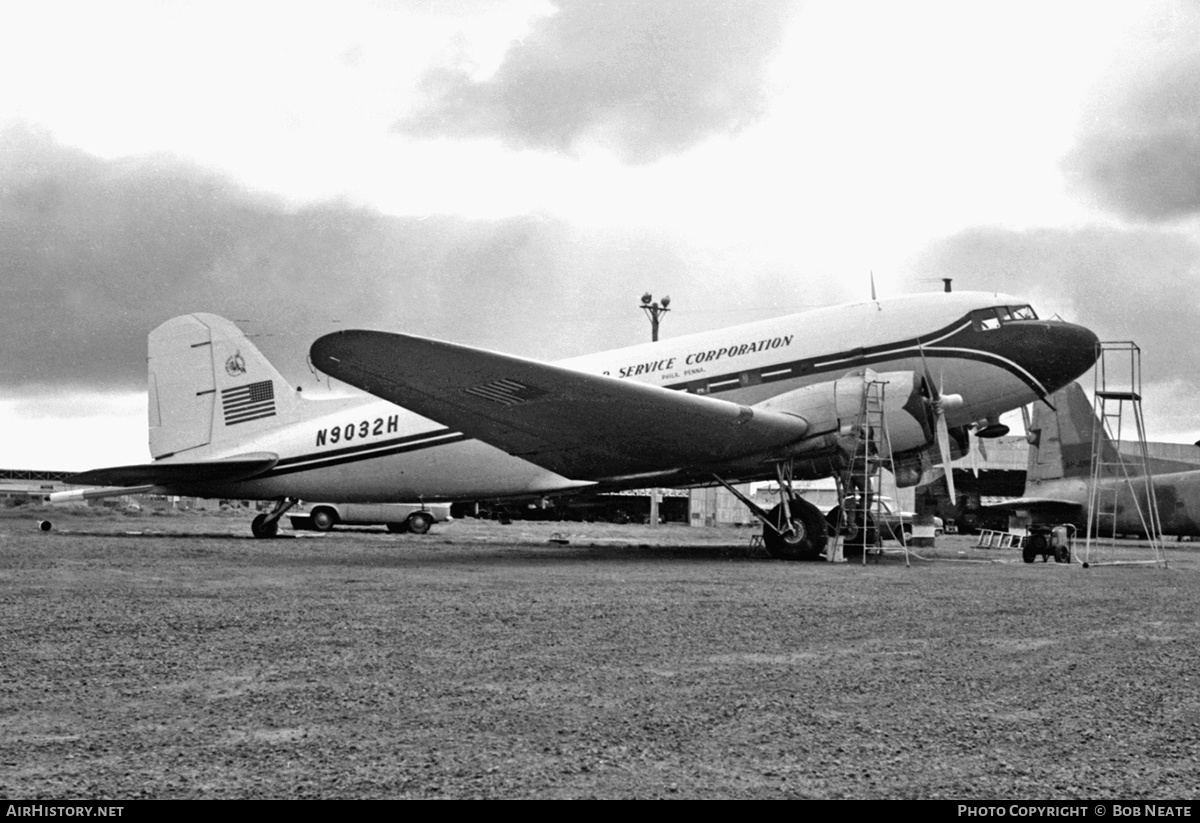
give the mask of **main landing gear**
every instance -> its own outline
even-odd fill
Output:
[[[752,514],[763,523],[763,544],[769,554],[777,559],[790,560],[816,560],[821,558],[827,542],[828,532],[825,518],[816,506],[795,494],[792,488],[792,473],[790,464],[777,464],[780,502],[767,512],[719,476],[713,475],[716,480],[749,508]]]
[[[768,512],[763,531],[763,542],[769,554],[777,559],[794,560],[820,560],[827,543],[827,524],[825,518],[816,506],[800,497],[781,495],[781,502]]]
[[[281,498],[270,512],[258,514],[251,523],[251,530],[254,537],[262,539],[272,538],[277,535],[279,520],[286,511],[297,504],[300,500],[293,498]]]

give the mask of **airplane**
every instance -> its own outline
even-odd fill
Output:
[[[67,479],[74,484],[100,487],[52,494],[52,501],[138,492],[276,501],[273,510],[257,515],[250,530],[257,537],[275,536],[280,516],[300,499],[376,502],[500,500],[638,488],[721,484],[740,496],[762,523],[767,552],[783,559],[819,558],[828,538],[828,527],[818,508],[795,493],[791,480],[827,477],[847,469],[866,384],[885,382],[886,427],[900,485],[915,485],[932,466],[935,449],[946,463],[968,428],[998,430],[998,415],[1044,397],[1084,373],[1095,362],[1097,337],[1083,326],[1039,318],[1027,302],[1004,294],[941,291],[844,305],[548,363],[417,336],[352,329],[320,337],[310,346],[310,363],[326,374],[367,394],[315,400],[292,388],[233,323],[201,312],[170,319],[149,334],[149,442],[153,463],[89,470]],[[779,503],[768,511],[738,493],[733,484],[763,479],[779,480]]]
[[[1070,524],[1083,531],[1087,526],[1094,428],[1100,426],[1099,438],[1105,465],[1124,464],[1125,469],[1108,472],[1117,476],[1103,478],[1096,498],[1103,508],[1095,523],[1105,536],[1124,534],[1148,534],[1149,516],[1141,457],[1118,452],[1081,386],[1074,381],[1047,398],[1054,409],[1041,403],[1036,404],[1027,435],[1030,441],[1024,497],[991,504],[990,508],[1025,513],[1036,524]],[[1200,536],[1200,464],[1152,457],[1147,460],[1163,535]]]

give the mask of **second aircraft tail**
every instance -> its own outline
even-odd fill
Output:
[[[1065,478],[1089,478],[1091,474],[1094,429],[1101,424],[1090,401],[1079,384],[1075,381],[1047,398],[1057,411],[1040,402],[1036,403],[1028,435],[1031,443],[1027,467],[1027,482]],[[1196,464],[1158,457],[1147,460],[1150,474],[1158,474],[1194,470]],[[1104,461],[1110,465],[1118,462],[1117,446],[1102,427],[1098,437]],[[1139,475],[1143,472],[1140,454],[1122,449],[1121,454],[1129,475]],[[1133,430],[1133,420],[1127,417],[1124,425]]]

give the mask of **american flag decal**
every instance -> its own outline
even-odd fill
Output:
[[[239,387],[221,390],[225,424],[227,426],[273,416],[276,414],[273,385],[272,381],[268,380]]]
[[[547,394],[546,391],[527,385],[511,379],[500,379],[484,384],[464,389],[466,393],[504,405],[513,406]]]

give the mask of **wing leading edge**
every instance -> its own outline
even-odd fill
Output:
[[[806,420],[786,413],[758,410],[727,401],[577,371],[522,358],[416,336],[350,329],[321,337],[311,347],[312,364],[329,375],[561,475],[578,480],[603,480],[712,464],[773,452],[802,439],[809,428]]]

